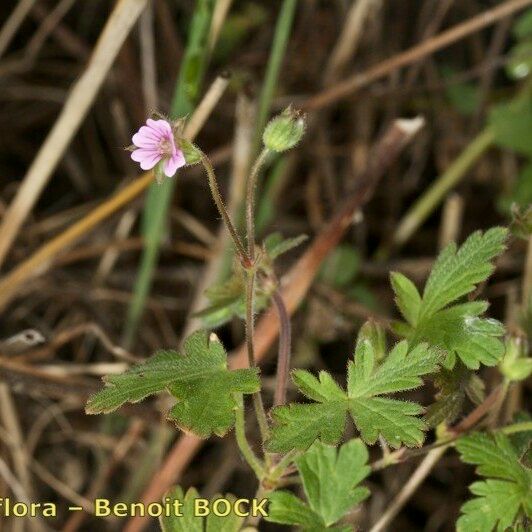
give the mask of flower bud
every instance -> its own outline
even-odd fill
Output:
[[[280,153],[288,150],[296,146],[304,135],[306,123],[304,115],[289,106],[283,113],[273,118],[266,127],[263,134],[263,142],[266,148],[272,151]]]
[[[528,346],[527,345],[526,339],[515,336],[510,336],[506,342],[506,351],[502,360],[499,364],[499,368],[508,381],[519,381],[527,379],[532,374],[532,358],[527,357]]]

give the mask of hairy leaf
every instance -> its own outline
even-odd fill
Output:
[[[478,369],[481,364],[492,366],[496,365],[504,353],[504,347],[499,338],[505,332],[502,324],[495,320],[482,318],[481,315],[487,310],[488,304],[482,301],[464,303],[463,298],[474,290],[477,284],[486,280],[493,270],[492,260],[504,250],[504,243],[507,233],[506,229],[496,227],[483,233],[479,232],[473,233],[459,249],[453,242],[439,254],[420,298],[417,288],[402,274],[393,273],[391,279],[396,296],[397,305],[409,324],[394,324],[394,330],[399,334],[405,336],[414,346],[422,341],[441,348],[448,352],[444,366],[450,370],[454,367],[457,357],[470,369]]]
[[[231,511],[227,516],[217,515],[211,511],[207,517],[199,516],[195,510],[195,505],[194,501],[200,497],[195,487],[187,490],[186,495],[180,486],[176,486],[167,493],[165,499],[169,499],[171,504],[174,499],[182,503],[179,512],[182,515],[159,516],[160,525],[163,532],[238,532],[241,528],[244,522],[244,517],[238,516],[235,512]],[[232,503],[237,499],[232,495],[228,494],[222,497]],[[210,501],[210,505],[222,496],[215,495]]]
[[[309,404],[292,404],[275,408],[272,413],[274,425],[268,447],[272,452],[285,452],[293,448],[306,449],[317,438],[325,443],[336,444],[343,434],[346,415],[350,414],[366,443],[374,443],[380,435],[394,447],[404,444],[410,446],[420,445],[424,438],[425,423],[417,417],[423,410],[419,404],[381,396],[386,394],[410,390],[422,384],[421,376],[434,372],[441,357],[440,353],[421,344],[409,352],[407,343],[403,341],[396,346],[380,365],[377,363],[374,346],[363,334],[357,344],[354,360],[348,363],[347,391],[343,390],[326,371],[321,371],[318,378],[304,370],[297,370],[292,373],[293,382],[303,394],[314,402]]]
[[[391,282],[395,295],[395,300],[398,307],[407,322],[413,325],[416,325],[421,305],[421,297],[416,287],[407,277],[400,273],[396,272],[391,272]]]
[[[294,495],[285,491],[277,491],[270,496],[269,521],[302,526],[304,530],[314,530],[327,529],[339,521],[353,507],[369,496],[369,490],[358,485],[370,473],[370,468],[367,464],[368,452],[362,441],[358,439],[353,439],[337,449],[316,441],[296,462],[308,503],[302,501]]]
[[[457,418],[461,411],[467,395],[474,404],[480,404],[484,398],[483,383],[476,375],[459,362],[451,371],[444,369],[438,373],[433,381],[439,390],[436,396],[437,401],[428,407],[424,418],[429,427],[434,427],[443,422],[451,423]]]
[[[86,409],[87,413],[91,414],[112,412],[126,402],[137,402],[150,395],[166,390],[178,400],[170,411],[168,418],[176,423],[178,427],[202,437],[208,437],[213,433],[223,436],[234,424],[236,402],[234,395],[239,393],[248,394],[258,391],[260,387],[257,368],[229,371],[227,367],[227,354],[216,336],[208,337],[206,332],[200,331],[190,336],[184,343],[184,356],[174,351],[160,351],[146,361],[131,368],[123,374],[104,377],[105,386],[102,390],[89,398]]]
[[[458,440],[456,446],[464,462],[477,465],[476,473],[489,478],[487,480],[475,482],[470,487],[471,492],[477,497],[465,503],[461,509],[462,514],[457,523],[457,531],[462,532],[480,532],[496,530],[502,532],[515,523],[521,513],[525,514],[528,518],[532,517],[532,471],[520,463],[517,453],[510,441],[504,434],[499,433],[492,437],[481,433],[473,433]]]
[[[269,259],[273,261],[283,254],[297,247],[308,239],[307,235],[300,235],[292,238],[284,239],[280,233],[272,233],[265,238],[263,245]]]
[[[484,233],[478,231],[472,234],[458,250],[455,243],[449,244],[440,254],[433,267],[424,289],[420,311],[420,320],[429,317],[452,302],[473,291],[476,285],[486,279],[493,271],[492,260],[504,250],[504,244],[507,234],[507,229],[497,227],[489,230]]]

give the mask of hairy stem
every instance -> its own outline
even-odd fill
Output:
[[[252,268],[251,270],[246,270],[247,277],[246,288],[246,339],[248,358],[249,367],[256,367],[256,362],[254,352],[254,293],[255,273]],[[269,429],[266,415],[260,391],[253,394],[252,398],[261,435],[263,442],[267,440],[269,436]]]
[[[520,432],[532,431],[532,421],[523,422],[517,423],[501,428],[499,431],[507,435],[510,434],[514,434]]]
[[[254,200],[256,181],[261,168],[268,154],[268,150],[264,149],[259,156],[254,164],[247,181],[246,200],[245,210],[246,218],[247,256],[249,260],[249,267],[245,271],[247,276],[246,289],[246,342],[249,366],[252,367],[256,366],[254,350],[254,313],[255,309],[254,294],[256,272],[255,263],[255,233],[254,210]],[[253,395],[253,400],[260,431],[263,442],[266,441],[269,435],[269,429],[265,410],[260,392],[258,392]]]
[[[244,406],[243,397],[240,395],[238,407],[236,411],[236,419],[235,424],[236,440],[242,454],[248,464],[255,473],[260,482],[264,475],[264,468],[262,463],[257,457],[250,446],[245,434],[245,427]]]
[[[246,189],[246,224],[247,238],[248,254],[251,261],[253,263],[255,259],[255,222],[254,218],[255,202],[255,192],[258,175],[269,153],[268,149],[264,148],[255,162],[248,178]]]
[[[214,170],[210,161],[206,155],[202,152],[200,152],[201,162],[207,174],[210,190],[217,208],[230,234],[242,264],[248,268],[251,264],[250,258],[244,247],[223,201],[218,185]]]
[[[274,398],[274,406],[283,405],[286,401],[286,393],[288,377],[290,368],[291,346],[291,325],[289,315],[282,297],[277,289],[273,294],[272,299],[276,308],[279,319],[279,344],[277,368],[276,383]]]
[[[283,456],[280,460],[270,472],[269,477],[270,480],[276,482],[283,476],[287,468],[302,452],[294,449]]]

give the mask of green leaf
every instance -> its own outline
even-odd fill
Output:
[[[371,319],[370,319],[364,323],[360,329],[357,341],[357,345],[366,341],[370,342],[374,351],[376,360],[380,361],[386,357],[386,338],[383,326]]]
[[[483,383],[479,378],[462,364],[458,363],[451,371],[443,369],[434,377],[434,383],[439,390],[436,396],[437,401],[428,407],[424,418],[429,427],[435,427],[443,422],[451,423],[457,418],[461,411],[467,395],[475,404],[479,404],[483,399]]]
[[[349,510],[369,496],[369,489],[358,486],[370,472],[370,468],[367,464],[368,452],[362,440],[354,439],[342,445],[339,449],[316,442],[300,457],[295,461],[301,478],[308,503],[306,504],[294,495],[285,491],[278,491],[271,494],[268,521],[302,526],[304,530],[312,530],[327,529],[336,523],[349,512]]]
[[[421,297],[416,287],[407,277],[400,273],[396,272],[392,272],[390,276],[391,284],[395,294],[395,301],[401,313],[409,324],[416,325],[421,305]]]
[[[473,433],[458,440],[456,446],[461,455],[462,462],[477,465],[476,473],[483,476],[490,477],[517,482],[525,486],[528,485],[531,472],[525,470],[519,462],[519,458],[508,437],[501,433],[496,433],[493,437],[483,433]]]
[[[398,306],[408,322],[409,327],[402,324],[394,324],[394,331],[404,336],[415,346],[422,341],[441,348],[448,352],[444,366],[450,370],[454,367],[457,357],[469,368],[478,369],[481,363],[490,366],[496,365],[504,353],[504,348],[499,338],[504,332],[503,326],[498,321],[479,317],[487,310],[488,304],[484,301],[464,303],[460,303],[460,299],[474,291],[477,284],[486,280],[493,270],[492,260],[503,251],[507,230],[497,227],[484,232],[473,233],[459,249],[453,242],[441,252],[436,260],[425,286],[421,300],[413,284],[400,274],[392,274],[392,281]]]
[[[527,379],[532,373],[532,358],[526,356],[527,354],[526,340],[518,337],[509,337],[506,343],[506,351],[504,356],[500,363],[499,367],[502,374],[510,381],[521,381]]]
[[[314,530],[319,530],[325,528],[324,524],[321,520],[319,515],[314,512],[300,499],[295,495],[290,492],[282,490],[278,490],[269,495],[269,506],[268,515],[265,520],[271,522],[289,525],[300,525],[305,531]]]
[[[462,532],[483,532],[495,529],[502,532],[515,523],[520,513],[524,512],[528,517],[532,517],[532,471],[519,462],[519,458],[508,437],[501,433],[497,433],[493,437],[480,433],[474,433],[458,439],[456,446],[464,462],[477,465],[477,474],[491,478],[486,480],[473,483],[470,487],[471,492],[478,497],[465,503],[460,510],[462,514],[457,523],[457,531]]]
[[[273,261],[283,254],[297,247],[308,239],[308,235],[301,235],[283,240],[281,233],[273,233],[264,239],[264,247],[269,257]]]
[[[367,464],[368,452],[363,442],[358,439],[353,439],[340,447],[338,451],[334,448],[316,441],[305,454],[296,460],[307,499],[312,510],[321,516],[326,525],[334,524],[341,518],[354,506],[369,496],[369,489],[356,486],[369,475],[371,469]]]
[[[457,532],[487,532],[495,529],[499,532],[504,532],[515,523],[520,507],[524,504],[523,495],[520,490],[515,490],[511,484],[505,481],[492,480],[474,482],[470,487],[470,491],[478,497],[464,503],[461,508],[462,515],[457,522]]]
[[[532,156],[532,98],[527,94],[519,98],[493,107],[489,115],[489,122],[495,136],[495,142],[502,147],[510,149],[524,155]]]
[[[212,286],[204,292],[210,304],[205,308],[193,315],[201,318],[205,328],[213,328],[218,327],[228,322],[234,317],[245,318],[245,287],[242,270],[238,270],[227,279],[219,283]],[[270,297],[270,293],[262,288],[259,281],[255,285],[255,311],[259,312],[267,306]]]
[[[200,496],[195,488],[190,488],[185,494],[183,490],[180,486],[176,486],[167,493],[165,499],[176,500],[182,503],[179,512],[182,515],[160,516],[159,519],[160,525],[163,532],[239,532],[244,522],[244,518],[231,511],[227,516],[216,515],[212,512],[206,517],[196,515],[194,501]],[[237,499],[232,495],[227,493],[223,498],[233,503]],[[209,507],[222,496],[216,495],[210,501]]]
[[[532,448],[532,430],[526,430],[518,432],[509,435],[510,440],[517,454],[520,458],[520,462],[530,468],[532,466],[532,462],[530,461]],[[527,422],[532,421],[532,414],[527,411],[521,411],[516,413],[511,421],[512,424]]]
[[[242,528],[245,521],[245,517],[238,516],[237,513],[232,510],[226,515],[218,515],[211,511],[206,519],[206,523],[205,532],[239,532]],[[233,494],[227,494],[222,497],[221,495],[214,495],[210,500],[210,507],[212,508],[215,501],[222,498],[233,504],[237,499]],[[225,504],[221,508],[222,513],[226,512]]]
[[[423,421],[415,416],[422,412],[422,407],[415,403],[400,400],[377,397],[383,394],[404,391],[419,387],[422,383],[420,376],[436,371],[440,357],[439,353],[428,348],[426,344],[421,344],[408,353],[408,343],[404,341],[395,346],[391,353],[380,366],[375,369],[373,349],[367,344],[364,349],[356,353],[354,363],[350,361],[348,365],[348,381],[349,411],[364,440],[369,443],[374,444],[380,434],[393,447],[397,448],[403,443],[408,446],[422,445],[424,437],[423,430],[427,429]]]
[[[257,369],[244,369],[232,371],[227,370],[227,354],[216,336],[208,337],[206,332],[198,331],[185,340],[183,356],[174,351],[161,351],[143,363],[134,366],[123,374],[104,377],[105,386],[102,390],[89,398],[86,409],[87,413],[91,414],[112,412],[127,402],[137,402],[151,395],[166,390],[178,400],[170,412],[168,418],[173,421],[182,429],[193,433],[200,437],[207,437],[214,433],[222,437],[234,424],[236,403],[234,395],[239,393],[250,394],[261,389]]]
[[[520,40],[532,36],[532,9],[528,9],[518,18],[512,29],[512,31],[515,37]]]
[[[360,265],[360,256],[358,252],[350,246],[342,245],[336,248],[327,258],[323,263],[319,275],[320,280],[329,285],[338,288],[343,288],[350,284],[357,275]]]
[[[495,227],[483,233],[479,231],[472,234],[458,250],[455,243],[449,244],[439,255],[433,267],[424,289],[420,312],[420,320],[425,319],[459,298],[472,292],[477,284],[487,279],[494,269],[491,261],[504,250],[507,230],[501,227]]]
[[[499,338],[504,334],[504,326],[495,319],[485,319],[478,317],[487,310],[488,304],[482,301],[460,304],[438,312],[429,318],[421,322],[415,331],[414,342],[423,340],[427,340],[436,345],[444,348],[452,354],[456,354],[469,369],[478,369],[481,363],[488,366],[495,366],[504,354],[504,347]],[[454,363],[449,365],[450,369],[454,368]]]
[[[305,396],[315,402],[308,404],[293,404],[274,408],[272,414],[274,425],[268,447],[272,452],[285,452],[293,448],[305,449],[318,438],[325,443],[333,444],[338,442],[343,433],[346,415],[350,414],[363,439],[368,443],[374,444],[380,434],[392,447],[421,445],[424,438],[423,432],[426,428],[424,422],[416,416],[422,412],[422,407],[416,403],[383,397],[381,395],[414,389],[422,384],[421,376],[434,372],[442,355],[422,343],[408,353],[408,345],[405,341],[397,345],[381,364],[377,364],[374,346],[366,339],[357,343],[354,362],[349,360],[347,392],[342,389],[326,371],[319,372],[319,380],[308,371],[297,370],[292,373],[293,382]]]
[[[194,516],[194,500],[198,498],[199,494],[195,488],[190,488],[185,494],[183,489],[178,485],[165,494],[169,499],[176,500],[182,503],[180,510],[181,516],[160,516],[159,520],[161,528],[163,532],[203,532],[203,518]]]
[[[336,383],[329,373],[322,370],[319,374],[319,380],[307,371],[295,369],[292,373],[292,380],[303,394],[317,403],[309,404],[293,404],[277,407],[272,410],[272,415],[275,425],[268,447],[272,452],[284,452],[293,448],[306,449],[319,437],[322,442],[333,444],[337,443],[343,434],[348,406],[345,393]]]

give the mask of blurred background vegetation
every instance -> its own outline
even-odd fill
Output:
[[[68,513],[68,504],[86,506],[96,495],[122,501],[148,500],[162,474],[185,487],[195,485],[204,496],[226,491],[250,497],[255,487],[231,437],[191,447],[162,417],[166,405],[153,400],[104,417],[86,417],[83,408],[88,394],[99,387],[99,375],[123,371],[129,363],[162,348],[179,346],[185,334],[201,326],[215,327],[229,352],[244,340],[237,290],[232,292],[230,249],[200,169],[187,168],[161,186],[147,183],[126,199],[140,172],[124,149],[137,129],[154,110],[174,118],[190,116],[213,81],[221,75],[230,81],[195,140],[212,159],[232,214],[239,217],[244,180],[261,131],[269,116],[291,104],[308,112],[309,128],[299,148],[271,162],[258,188],[258,242],[278,231],[284,238],[318,234],[371,162],[371,148],[394,119],[424,116],[425,127],[382,180],[369,204],[357,215],[344,240],[328,254],[293,321],[293,365],[343,373],[358,328],[368,317],[386,324],[394,316],[389,271],[401,271],[417,282],[424,282],[436,253],[451,240],[461,241],[475,229],[511,224],[514,236],[485,292],[493,314],[518,335],[532,336],[529,290],[532,285],[531,217],[532,189],[532,20],[531,1],[461,0],[196,0],[6,0],[0,8],[0,495],[58,502],[60,513],[55,521],[1,520],[0,530],[139,530],[157,523],[93,520],[88,512]],[[449,454],[394,521],[393,530],[452,531],[473,470]],[[372,497],[352,520],[366,530],[412,473],[415,462],[372,476]],[[303,252],[308,241],[282,255],[276,273],[281,279]],[[514,391],[508,417],[530,402],[530,381]],[[264,363],[267,403],[272,402],[274,361],[270,355]],[[498,377],[488,368],[482,376],[488,384]],[[204,290],[215,283],[219,289],[204,296]]]

